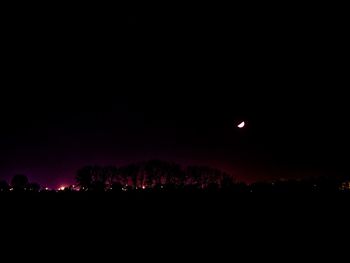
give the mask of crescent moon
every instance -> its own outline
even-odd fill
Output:
[[[242,122],[238,125],[237,126],[238,128],[242,128],[245,127],[245,122],[244,121]]]

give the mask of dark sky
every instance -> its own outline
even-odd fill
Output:
[[[85,164],[119,164],[156,158],[175,161],[185,164],[192,163],[213,165],[231,172],[240,180],[249,181],[274,177],[300,177],[319,174],[340,174],[347,171],[346,152],[349,146],[348,99],[345,89],[349,86],[347,65],[348,57],[345,17],[331,10],[315,6],[299,7],[251,6],[201,10],[197,7],[177,10],[166,8],[161,10],[136,6],[126,11],[78,7],[37,9],[31,6],[30,13],[25,7],[8,10],[2,22],[2,65],[0,115],[1,119],[0,142],[0,178],[8,178],[17,173],[25,173],[32,180],[51,187],[72,182],[76,169]],[[241,119],[247,122],[247,128],[239,131],[235,126]]]

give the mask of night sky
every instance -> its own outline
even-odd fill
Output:
[[[72,183],[76,169],[88,164],[113,164],[118,165],[157,158],[187,164],[204,164],[217,167],[230,172],[240,180],[248,182],[273,178],[300,178],[317,175],[334,175],[346,173],[348,169],[346,153],[349,147],[349,103],[346,89],[349,85],[347,29],[342,15],[318,11],[316,6],[292,9],[288,8],[272,9],[268,6],[252,6],[224,8],[220,11],[192,9],[180,10],[167,9],[160,12],[152,8],[134,7],[124,12],[85,9],[80,6],[61,10],[51,9],[44,12],[27,12],[25,7],[11,10],[3,17],[1,35],[3,45],[1,55],[2,59],[0,109],[1,124],[0,135],[0,178],[10,179],[16,173],[26,174],[30,180],[52,187]],[[243,120],[248,124],[243,130],[236,127]]]

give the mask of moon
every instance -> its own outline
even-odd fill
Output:
[[[236,126],[239,128],[244,128],[245,127],[245,123],[243,120],[241,123]]]

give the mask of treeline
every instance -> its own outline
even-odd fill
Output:
[[[195,192],[200,191],[217,191],[237,193],[299,193],[350,192],[350,177],[339,177],[333,176],[323,177],[305,178],[301,180],[285,180],[281,179],[273,181],[259,182],[248,184],[237,182],[232,175],[215,168],[204,166],[192,166],[182,167],[178,164],[159,160],[152,160],[147,162],[135,163],[118,167],[114,166],[86,166],[78,170],[75,177],[76,184],[57,190],[67,192],[129,192],[146,191],[155,192],[160,191],[164,192],[169,191],[174,191],[178,192],[185,191]],[[0,192],[38,192],[57,191],[41,187],[39,184],[30,182],[25,175],[15,175],[9,184],[5,181],[0,181]]]
[[[158,160],[151,160],[151,161],[135,164],[131,164],[119,167],[111,166],[88,166],[84,167],[77,172],[76,179],[77,185],[81,191],[127,191],[141,189],[151,189],[155,190],[159,189],[218,189],[231,187],[235,182],[233,176],[218,169],[205,166],[189,166],[183,169],[181,166],[175,163]]]
[[[33,192],[38,192],[42,189],[41,188],[40,184],[33,182],[29,182],[27,176],[20,174],[14,176],[9,184],[7,181],[3,180],[0,181],[0,192],[6,192],[10,191],[21,192],[28,192],[26,191]]]

